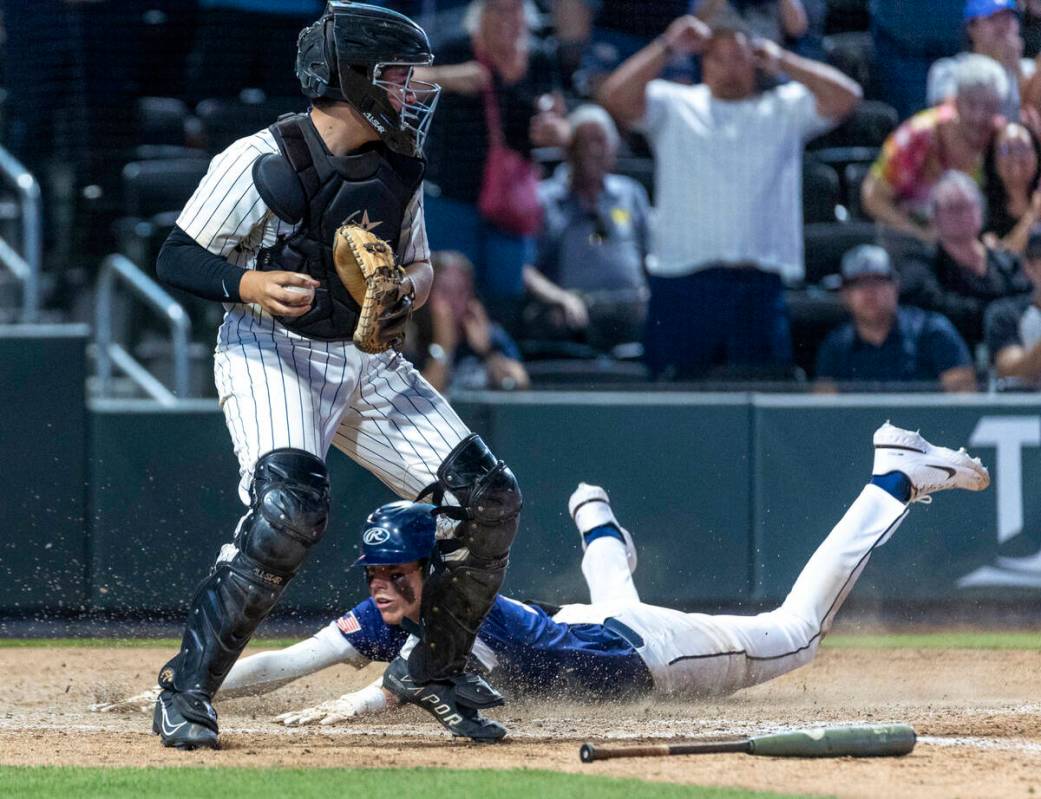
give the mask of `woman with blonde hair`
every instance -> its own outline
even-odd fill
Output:
[[[536,184],[539,176],[531,159],[532,148],[565,145],[569,136],[561,97],[554,53],[531,33],[539,18],[532,5],[524,0],[476,0],[466,13],[466,34],[444,44],[438,52],[438,65],[417,71],[417,77],[441,84],[443,92],[427,149],[428,166],[425,211],[428,235],[433,250],[459,250],[474,262],[477,288],[493,315],[509,327],[514,322],[523,296],[522,268],[532,260],[539,218],[518,213],[511,219],[490,209],[489,202],[499,199],[518,207],[533,201],[537,213]],[[502,182],[503,150],[517,177]],[[486,189],[490,184],[504,186],[490,197]]]

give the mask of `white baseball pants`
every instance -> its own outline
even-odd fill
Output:
[[[375,475],[397,495],[412,500],[435,479],[436,469],[469,431],[442,396],[404,358],[391,351],[376,355],[364,354],[348,342],[317,342],[287,331],[266,315],[257,317],[242,305],[229,310],[219,332],[215,356],[215,381],[240,468],[239,494],[245,504],[249,504],[249,489],[257,459],[273,449],[291,447],[305,450],[324,460],[331,444]]]
[[[651,672],[657,692],[676,695],[721,695],[772,679],[811,662],[835,615],[862,572],[872,551],[886,540],[906,516],[907,506],[880,488],[869,483],[808,561],[781,607],[755,616],[693,614],[641,603],[627,566],[623,543],[613,538],[598,538],[588,546],[582,565],[594,604],[565,606],[553,619],[568,623],[600,623],[613,616],[639,634],[645,643],[638,651]]]

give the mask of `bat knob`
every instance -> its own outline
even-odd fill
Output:
[[[586,763],[593,762],[596,758],[596,751],[594,747],[591,743],[585,743],[581,746],[579,754],[581,762]]]

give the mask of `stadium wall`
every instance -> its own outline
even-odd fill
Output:
[[[917,509],[905,529],[877,553],[853,595],[859,600],[1033,599],[1041,589],[1041,493],[1029,490],[1041,481],[1041,401],[1032,396],[871,395],[835,397],[624,392],[618,393],[467,394],[454,403],[462,415],[516,471],[525,493],[525,508],[506,587],[515,596],[561,602],[583,599],[579,542],[566,513],[566,499],[579,480],[605,484],[622,521],[636,533],[641,550],[637,580],[645,601],[684,607],[759,605],[781,599],[809,554],[859,491],[871,469],[870,433],[883,420],[921,429],[934,441],[967,445],[990,466],[995,484],[983,496],[951,492],[930,508]],[[140,615],[177,613],[234,529],[243,508],[237,497],[237,469],[220,411],[212,401],[189,401],[171,410],[146,401],[86,401],[86,329],[24,329],[16,335],[0,329],[3,458],[0,462],[0,614],[81,611]],[[365,589],[360,576],[350,570],[359,526],[367,512],[392,495],[367,473],[336,452],[330,459],[335,494],[331,533],[287,593],[284,612],[321,613],[356,602]]]

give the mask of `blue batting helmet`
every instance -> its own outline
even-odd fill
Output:
[[[369,515],[362,529],[361,538],[362,553],[356,563],[361,566],[392,565],[427,559],[431,557],[435,544],[436,522],[432,512],[435,506],[431,504],[405,501],[397,501],[381,506]]]

